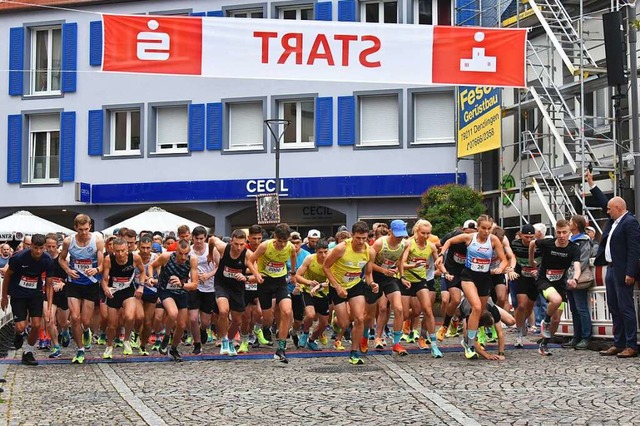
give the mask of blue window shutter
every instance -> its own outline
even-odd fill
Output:
[[[208,150],[221,150],[222,146],[223,114],[222,103],[208,103],[207,108],[206,124],[207,130],[206,144]]]
[[[332,21],[332,1],[323,1],[315,3],[315,19],[321,21]]]
[[[76,112],[62,112],[61,115],[60,140],[60,182],[73,182],[75,179],[75,156],[76,122]]]
[[[189,116],[188,141],[189,151],[203,151],[205,143],[205,104],[191,104],[189,107]]]
[[[355,22],[356,20],[356,4],[355,0],[338,0],[338,21]]]
[[[338,97],[338,145],[355,145],[355,96],[344,96],[342,97]]]
[[[77,72],[77,23],[67,23],[62,26],[62,77],[61,87],[63,93],[76,92]]]
[[[316,100],[316,121],[315,125],[316,141],[316,146],[332,146],[333,142],[333,97],[318,97]]]
[[[104,110],[90,110],[88,113],[88,156],[103,156],[104,116]]]
[[[190,16],[195,16],[202,17],[206,16],[206,12],[192,12],[191,11]]]
[[[22,154],[23,136],[22,129],[23,119],[22,115],[8,115],[8,122],[7,155],[7,183],[21,183],[22,159]]]
[[[9,42],[10,46],[9,55],[9,95],[11,96],[23,94],[24,62],[24,56],[25,42],[24,44],[25,30],[23,27],[15,27],[10,29],[10,38]]]
[[[206,16],[211,17],[224,17],[224,12],[221,10],[218,10],[214,11],[208,11],[206,14]]]
[[[91,21],[90,24],[90,41],[89,64],[92,66],[100,66],[102,63],[103,32],[102,27],[102,21]]]

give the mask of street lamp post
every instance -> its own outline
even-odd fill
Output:
[[[292,123],[288,120],[280,119],[269,119],[264,121],[265,124],[274,138],[276,144],[275,147],[275,191],[277,195],[279,195],[280,189],[280,144],[283,137],[288,127]],[[280,130],[280,126],[284,126],[281,132]]]

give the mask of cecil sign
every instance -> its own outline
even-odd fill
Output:
[[[417,25],[395,25],[324,21],[305,21],[187,17],[103,15],[104,49],[103,71],[192,75],[227,78],[275,79],[318,81],[343,81],[427,85],[469,85],[525,87],[525,51],[526,29],[478,28]]]
[[[487,87],[460,87],[458,99],[458,158],[491,150],[499,148],[501,141],[501,110],[500,89]]]

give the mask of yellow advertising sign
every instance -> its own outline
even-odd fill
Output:
[[[466,86],[460,86],[458,93],[458,120],[457,143],[457,154],[458,158],[496,149],[501,147],[501,93],[499,88]]]

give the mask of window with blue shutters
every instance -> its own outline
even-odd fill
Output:
[[[338,0],[338,21],[355,22],[356,20],[356,0]]]
[[[282,134],[280,141],[280,149],[298,149],[315,148],[315,103],[312,97],[307,99],[287,99],[277,100],[278,116],[279,120],[287,120],[290,124],[286,127],[283,125],[277,126],[276,130],[278,135]]]
[[[60,94],[62,90],[62,27],[58,25],[47,27],[34,27],[30,28],[30,56],[31,60],[30,65],[30,95],[53,95]]]
[[[189,117],[188,104],[182,105],[164,105],[152,106],[152,119],[154,123],[155,143],[155,154],[185,154],[189,152]]]
[[[8,121],[7,144],[7,183],[22,183],[22,169],[23,123],[23,115],[8,115]]]
[[[276,15],[277,19],[294,20],[314,20],[314,8],[313,4],[296,4],[289,6],[279,6],[276,10]]]
[[[103,156],[104,140],[104,112],[101,108],[100,110],[90,110],[88,113],[88,156]]]
[[[315,19],[321,21],[332,21],[332,1],[320,1],[315,4]]]
[[[222,103],[208,103],[206,110],[206,146],[208,150],[222,150],[223,126],[223,114]]]
[[[316,146],[331,146],[333,143],[333,97],[318,97],[316,100]]]
[[[34,114],[28,116],[28,148],[27,165],[28,174],[27,183],[56,183],[60,182],[61,163],[61,114],[56,113],[54,114]]]
[[[265,100],[261,99],[259,100],[227,101],[225,105],[228,115],[227,117],[228,141],[225,147],[226,152],[259,151],[264,151],[265,147],[265,134],[266,128],[264,123],[265,117]]]
[[[60,139],[60,182],[73,182],[75,179],[75,156],[76,134],[76,112],[61,112]]]
[[[102,21],[91,21],[90,24],[90,41],[89,64],[92,66],[100,66],[102,63],[102,51],[103,39],[102,41],[103,34],[102,25]]]
[[[355,145],[355,96],[345,96],[343,97],[338,97],[338,145]]]
[[[206,14],[206,16],[211,17],[224,17],[224,12],[221,10],[217,10],[213,11],[208,11]]]
[[[9,46],[9,95],[13,96],[18,95],[22,95],[24,90],[24,62],[25,40],[25,29],[21,27],[10,28]]]
[[[66,23],[62,25],[62,65],[61,88],[62,92],[68,93],[76,91],[77,77],[77,36],[78,30],[77,23]]]

